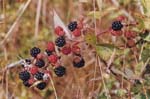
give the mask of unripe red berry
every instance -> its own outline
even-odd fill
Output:
[[[135,41],[133,39],[129,39],[127,42],[127,46],[130,47],[136,46],[135,45]]]
[[[117,19],[118,21],[122,21],[125,20],[125,16],[118,16]]]
[[[63,36],[65,33],[63,30],[63,28],[59,26],[58,25],[55,29],[55,33],[59,36]]]
[[[31,86],[35,81],[35,79],[34,78],[30,78],[28,81],[28,82]]]
[[[80,47],[76,45],[73,45],[72,48],[72,52],[75,54],[79,54],[80,52]]]
[[[48,58],[49,62],[53,64],[55,64],[56,63],[58,59],[57,55],[50,55]]]
[[[64,36],[65,34],[65,32],[64,31],[60,31],[58,35],[59,36]]]
[[[47,45],[47,50],[52,51],[56,50],[55,49],[55,46],[53,42],[48,42]]]
[[[35,66],[31,66],[33,67],[29,68],[30,73],[32,74],[36,74],[38,72],[38,68]]]
[[[117,31],[111,30],[111,34],[114,36],[121,36],[123,34],[122,31]]]
[[[69,46],[64,46],[61,50],[62,53],[66,55],[70,54],[71,52],[71,47]]]
[[[43,54],[41,53],[39,54],[38,54],[36,58],[38,59],[42,59],[43,58]]]
[[[129,39],[131,38],[135,38],[136,37],[136,33],[131,31],[126,31],[124,34],[125,37]]]
[[[76,37],[82,36],[81,35],[81,30],[80,29],[76,29],[71,33]]]
[[[83,27],[83,23],[81,22],[79,22],[77,26],[78,29],[82,29]]]

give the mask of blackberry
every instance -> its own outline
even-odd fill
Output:
[[[52,55],[52,51],[49,51],[47,48],[45,51],[48,56]]]
[[[66,43],[65,38],[63,36],[59,36],[61,37],[58,37],[55,41],[56,46],[61,47],[63,47]]]
[[[46,82],[40,82],[41,83],[37,84],[36,88],[37,86],[38,89],[43,90],[46,86],[47,85]]]
[[[33,47],[30,51],[30,53],[32,57],[36,57],[41,51],[39,48],[35,47]]]
[[[30,77],[30,73],[27,71],[23,71],[19,73],[19,78],[24,81],[27,81]]]
[[[62,77],[66,72],[66,68],[62,66],[58,66],[60,67],[56,67],[54,70],[55,74],[59,77]]]
[[[112,28],[114,31],[118,31],[122,29],[123,27],[123,23],[122,25],[121,21],[114,21],[112,24]]]
[[[38,72],[33,76],[38,80],[43,80],[44,73],[40,72]]]
[[[85,62],[83,58],[79,59],[81,60],[74,60],[73,62],[73,66],[79,68],[84,66],[85,64]]]
[[[70,22],[68,26],[68,28],[70,31],[74,31],[77,27],[77,22],[75,21],[71,22]]]
[[[30,85],[28,81],[23,81],[24,86],[29,87],[31,86],[31,83]]]
[[[36,66],[40,68],[41,68],[45,66],[45,63],[43,59],[40,59],[36,61],[35,66]]]
[[[29,66],[31,63],[31,59],[25,59],[25,61]]]

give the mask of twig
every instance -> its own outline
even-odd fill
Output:
[[[115,48],[107,64],[107,69],[105,69],[109,72],[110,72],[109,69],[111,65],[114,60],[114,58],[116,54],[116,50]]]
[[[102,81],[106,95],[107,99],[110,99],[110,96],[107,88],[106,87],[106,86],[103,75],[102,68],[100,61],[99,55],[97,58],[98,64],[100,71]]]
[[[142,81],[142,85],[144,92],[146,99],[149,99],[147,93],[144,85]]]
[[[19,65],[24,63],[25,61],[26,60],[22,59],[21,60],[14,62],[6,66],[6,69],[10,69],[11,68]]]
[[[124,14],[124,15],[128,17],[130,21],[134,21],[134,19],[125,9],[121,9]],[[120,6],[117,0],[111,0],[114,5],[119,8]]]
[[[96,9],[95,4],[96,6],[96,2],[97,1],[93,0],[93,4],[94,12],[94,27],[95,37],[97,35],[96,30],[96,22],[95,15],[96,17],[95,13]],[[96,60],[94,68],[94,80],[96,77],[96,73],[97,67],[96,69],[98,62],[97,60]],[[92,91],[94,91],[95,84],[95,80],[93,83]],[[97,54],[96,57],[97,59]],[[97,43],[97,40],[96,41]]]
[[[1,40],[0,45],[3,45],[5,42],[10,36],[10,34],[11,36],[13,32],[12,32],[15,27],[22,16],[29,4],[30,4],[31,0],[28,0],[22,9],[22,10],[13,24],[8,31],[6,35],[2,41]]]
[[[55,97],[57,99],[58,99],[57,93],[55,88],[54,83],[52,79],[52,77],[50,77],[50,80],[54,91]]]
[[[41,6],[42,2],[41,0],[38,0],[37,11],[36,10],[36,15],[35,28],[35,38],[37,38],[39,30],[39,22],[41,10]]]

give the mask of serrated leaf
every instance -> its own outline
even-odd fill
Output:
[[[102,59],[107,60],[109,59],[113,52],[113,50],[107,47],[103,46],[96,46],[96,51],[97,53]]]
[[[136,78],[136,76],[131,69],[127,68],[126,67],[124,71],[126,75],[129,79],[132,78]]]
[[[94,46],[95,44],[96,46],[96,37],[94,33],[88,33],[85,35],[85,39],[86,43],[87,43]]]
[[[136,21],[137,20],[139,24],[137,26],[138,29],[140,30],[144,28],[145,28],[145,21],[142,19],[144,18],[136,17]]]
[[[97,46],[100,46],[107,47],[113,50],[115,47],[117,50],[117,47],[112,44],[109,44],[105,43],[103,44],[97,44]]]

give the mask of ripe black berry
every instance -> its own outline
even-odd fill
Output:
[[[43,59],[40,59],[36,61],[35,66],[36,66],[40,68],[41,68],[45,66],[45,63]]]
[[[41,83],[37,84],[36,88],[37,86],[38,89],[43,90],[46,86],[47,85],[46,82],[40,82]]]
[[[30,73],[27,71],[23,71],[19,73],[19,78],[24,81],[27,81],[30,77]]]
[[[25,59],[25,61],[29,66],[31,63],[31,59]]]
[[[65,38],[63,36],[59,36],[61,37],[58,37],[55,41],[56,46],[61,47],[63,47],[66,43]]]
[[[83,58],[79,59],[81,60],[74,60],[73,62],[73,66],[79,68],[84,66],[85,64],[85,62]]]
[[[123,28],[123,24],[119,21],[114,21],[112,24],[112,29],[115,31],[121,30]]]
[[[70,21],[70,25],[69,23],[68,28],[70,31],[74,31],[77,27],[77,22],[75,21],[71,22]]]
[[[33,76],[38,80],[43,80],[44,73],[40,72],[38,72]]]
[[[66,72],[66,68],[62,66],[58,66],[60,67],[56,67],[54,70],[55,74],[59,77],[62,77]]]
[[[30,51],[30,53],[32,57],[36,57],[41,51],[39,48],[35,47],[33,47]]]
[[[48,56],[52,55],[52,51],[49,51],[47,48],[45,51]]]
[[[23,81],[24,86],[29,87],[31,86],[31,83],[30,85],[28,81]]]

